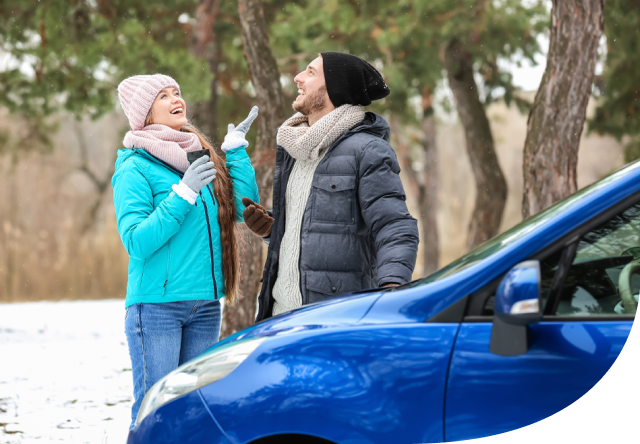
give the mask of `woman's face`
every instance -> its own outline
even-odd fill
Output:
[[[165,125],[175,130],[179,131],[183,126],[187,124],[186,111],[186,105],[184,101],[180,96],[178,89],[173,87],[169,87],[160,91],[152,105],[149,124],[160,124]]]

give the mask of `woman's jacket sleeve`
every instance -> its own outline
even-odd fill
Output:
[[[161,248],[179,229],[192,205],[172,191],[167,196],[154,210],[152,190],[144,174],[142,169],[134,159],[129,159],[115,173],[112,181],[114,194],[114,202],[119,233],[125,248],[130,257],[137,259],[145,259]]]
[[[242,214],[244,209],[242,202],[242,197],[247,197],[257,203],[259,203],[259,195],[255,177],[255,172],[245,148],[241,147],[230,150],[226,153],[226,165],[229,171],[233,183],[236,212],[236,217],[238,222],[244,222]]]

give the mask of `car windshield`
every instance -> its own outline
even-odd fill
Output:
[[[439,280],[452,275],[475,264],[514,242],[574,204],[581,199],[601,189],[610,183],[625,175],[631,170],[640,167],[640,161],[627,166],[605,178],[581,190],[541,212],[527,219],[505,232],[485,242],[469,253],[436,272],[426,277],[413,282],[411,286],[419,286]]]

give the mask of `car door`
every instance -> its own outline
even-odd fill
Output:
[[[531,258],[541,260],[541,291],[544,304],[543,321],[529,326],[529,351],[519,356],[500,356],[489,352],[492,325],[493,303],[500,278],[468,297],[465,317],[460,327],[450,364],[445,403],[445,441],[452,441],[482,437],[505,432],[531,424],[554,414],[576,401],[597,383],[612,365],[625,343],[633,322],[640,284],[640,275],[629,272],[640,258],[640,203],[611,216],[594,229],[579,229],[568,239],[575,239],[548,246],[541,255]],[[621,287],[631,291],[635,303],[621,301]]]

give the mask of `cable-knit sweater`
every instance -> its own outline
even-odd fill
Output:
[[[302,306],[302,296],[300,288],[300,272],[298,266],[300,254],[300,235],[303,218],[315,171],[329,148],[343,133],[362,121],[365,115],[363,106],[343,105],[325,116],[309,128],[307,117],[299,113],[283,123],[278,133],[277,142],[293,157],[297,159],[290,175],[286,190],[286,213],[285,232],[281,243],[277,278],[273,288],[273,295],[275,302],[273,309],[273,316]]]

